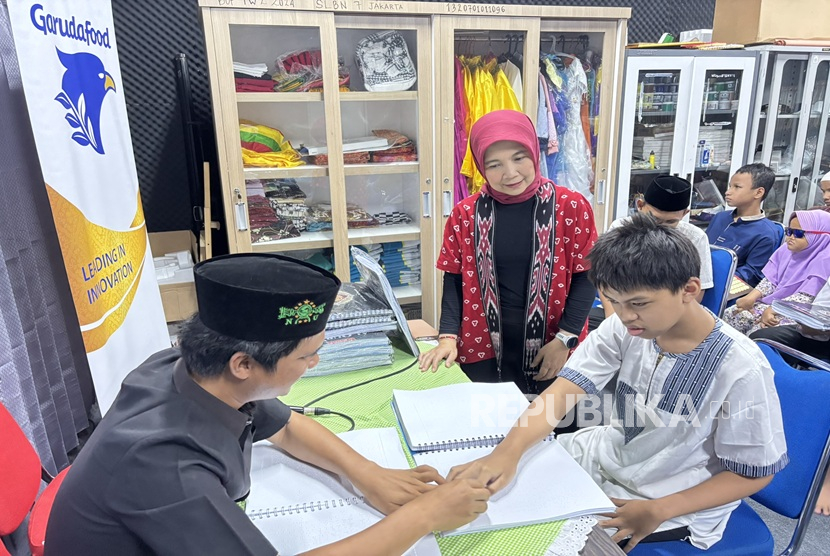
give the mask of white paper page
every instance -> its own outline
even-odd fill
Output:
[[[383,518],[382,514],[360,499],[360,493],[337,476],[296,460],[267,442],[254,444],[252,455],[251,492],[247,502],[246,512],[255,524],[282,555],[296,554],[346,538],[375,524]],[[339,436],[359,453],[385,467],[401,469],[409,468],[396,428],[352,430]],[[405,554],[411,556],[441,556],[434,536],[429,534]]]
[[[499,383],[469,383],[455,384],[421,391],[393,390],[393,399],[401,426],[411,450],[438,449],[441,444],[470,441],[483,438],[503,438],[530,403],[514,382]]]
[[[488,510],[471,523],[453,531],[445,532],[446,536],[553,521],[589,514],[613,511],[614,505],[590,477],[556,440],[548,440],[538,444],[526,452],[520,462],[516,476],[510,485],[492,497],[488,504]],[[426,464],[435,467],[444,477],[453,466],[469,462],[491,453],[493,448],[486,447],[439,452],[427,452],[415,454],[414,458],[418,464]]]

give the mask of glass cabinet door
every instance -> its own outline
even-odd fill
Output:
[[[696,58],[694,66],[694,84],[690,109],[690,121],[684,169],[681,175],[693,184],[690,218],[690,222],[705,228],[714,215],[726,205],[724,200],[730,177],[743,163],[752,97],[756,62],[756,56],[716,56]]]
[[[692,57],[665,57],[629,56],[626,63],[626,77],[624,92],[618,182],[615,218],[627,216],[636,210],[636,200],[642,196],[650,182],[659,175],[679,175],[683,171],[688,108],[690,100]]]
[[[582,128],[583,134],[568,134],[566,142],[552,145],[549,130],[546,144],[540,145],[544,151],[544,161],[548,167],[548,176],[557,183],[581,191],[587,190],[586,197],[592,202],[597,230],[607,229],[613,219],[614,177],[616,169],[613,165],[617,139],[612,132],[614,107],[618,82],[613,70],[619,59],[617,26],[611,22],[575,22],[542,19],[540,29],[540,74],[544,76],[550,69],[545,60],[579,61],[579,68],[568,66],[567,70],[578,69],[583,70],[573,74],[579,78],[581,102],[578,107],[571,106],[563,120]],[[533,122],[539,130],[548,127],[541,120],[546,113],[538,110]],[[560,165],[557,159],[565,155],[567,164]],[[563,154],[555,153],[553,147],[558,147]],[[582,151],[582,159],[572,156]],[[573,146],[582,147],[578,152]],[[547,78],[545,83],[554,84]],[[581,167],[582,172],[573,170]]]
[[[434,323],[435,310],[432,300],[434,255],[432,247],[433,215],[423,210],[424,199],[432,196],[431,130],[429,96],[431,77],[429,66],[428,20],[424,18],[395,18],[393,25],[388,18],[345,16],[335,16],[338,58],[349,78],[348,90],[342,88],[340,94],[347,230],[347,244],[367,251],[382,267],[402,306],[417,307],[417,314]],[[353,282],[360,278],[350,255],[349,276]]]
[[[778,55],[770,57],[767,81],[761,107],[758,135],[755,141],[753,158],[755,162],[764,162],[776,172],[776,180],[773,188],[764,202],[764,209],[768,218],[780,222],[785,218],[788,194],[797,187],[800,171],[794,169],[801,157],[797,145],[801,121],[803,116],[802,101],[807,83],[808,55]]]
[[[343,275],[348,266],[345,247],[338,252],[334,231],[345,224],[345,209],[338,210],[337,197],[342,188],[337,188],[339,166],[309,158],[308,152],[326,152],[326,147],[339,150],[340,124],[336,104],[332,107],[324,99],[338,95],[338,66],[332,42],[324,37],[333,36],[333,16],[328,14],[258,11],[229,11],[216,13],[206,34],[213,37],[214,51],[210,53],[213,79],[220,86],[213,93],[214,103],[222,105],[222,120],[217,122],[217,132],[222,136],[220,154],[230,250],[234,252],[277,252],[303,259]]]
[[[803,210],[824,205],[820,184],[821,177],[830,170],[830,136],[828,136],[828,115],[830,115],[830,80],[828,76],[830,69],[830,58],[811,60],[811,66],[815,66],[815,76],[809,105],[801,106],[805,121],[806,133],[800,167],[800,172],[794,199],[790,199],[794,205],[788,210]]]

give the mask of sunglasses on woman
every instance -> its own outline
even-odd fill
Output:
[[[814,234],[830,234],[830,232],[822,231],[815,231],[799,229],[794,229],[787,226],[784,230],[785,236],[793,236],[797,239],[803,239],[807,233]]]

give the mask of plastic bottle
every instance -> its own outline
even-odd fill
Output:
[[[649,155],[648,162],[649,160],[649,166],[652,170],[656,168],[656,159],[654,151],[652,150]]]
[[[706,167],[710,165],[711,155],[711,149],[706,143],[704,139],[699,142],[699,167]]]

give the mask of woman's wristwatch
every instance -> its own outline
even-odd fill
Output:
[[[573,349],[577,347],[579,343],[578,336],[565,333],[560,331],[555,334],[555,338],[559,340],[569,349]]]

